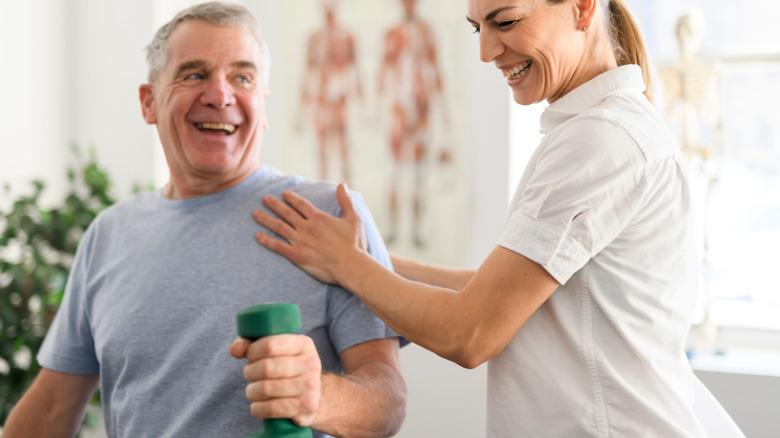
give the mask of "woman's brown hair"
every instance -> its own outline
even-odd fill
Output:
[[[646,87],[645,95],[652,103],[653,86],[651,76],[651,67],[649,58],[644,40],[637,24],[627,7],[624,0],[609,0],[609,9],[610,35],[615,52],[615,57],[618,65],[635,64],[640,66]]]

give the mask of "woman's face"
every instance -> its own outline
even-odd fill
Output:
[[[585,47],[585,32],[579,31],[583,23],[581,9],[591,2],[583,0],[566,0],[558,4],[550,4],[543,0],[468,0],[467,19],[479,34],[480,57],[483,62],[492,62],[503,73],[517,103],[527,105],[545,100],[553,102],[584,82],[582,78],[588,64]]]

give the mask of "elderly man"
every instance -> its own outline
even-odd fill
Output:
[[[265,195],[292,189],[331,214],[339,214],[334,186],[288,176],[260,164],[259,151],[266,126],[265,103],[269,61],[254,18],[244,7],[210,2],[187,9],[159,29],[148,49],[149,83],[139,87],[143,118],[157,127],[170,171],[170,180],[161,191],[140,194],[105,211],[92,225],[81,242],[61,308],[37,357],[43,368],[8,420],[3,437],[71,437],[78,429],[87,402],[100,382],[107,432],[110,437],[243,437],[262,428],[260,418],[291,418],[296,424],[313,428],[316,436],[385,436],[397,433],[404,416],[406,388],[399,366],[397,336],[344,289],[318,282],[284,259],[256,244],[253,235],[262,230],[251,217]],[[235,313],[253,303],[288,301],[301,306],[303,334],[272,336],[252,342],[236,339]],[[389,257],[371,219],[365,221],[369,248],[378,259],[389,265]]]

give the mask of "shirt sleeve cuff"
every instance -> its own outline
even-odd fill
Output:
[[[566,283],[576,271],[580,269],[590,259],[590,254],[580,245],[567,236],[566,230],[559,230],[528,215],[521,211],[516,211],[509,219],[499,241],[499,245],[524,256],[540,265],[561,284]]]

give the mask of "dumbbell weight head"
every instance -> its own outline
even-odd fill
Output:
[[[246,308],[239,311],[236,316],[237,331],[239,336],[253,341],[261,337],[281,334],[294,333],[301,329],[301,319],[299,306],[291,303],[267,303]],[[310,429],[297,426],[289,419],[263,419],[263,431],[251,434],[248,438],[312,438],[312,433]]]

